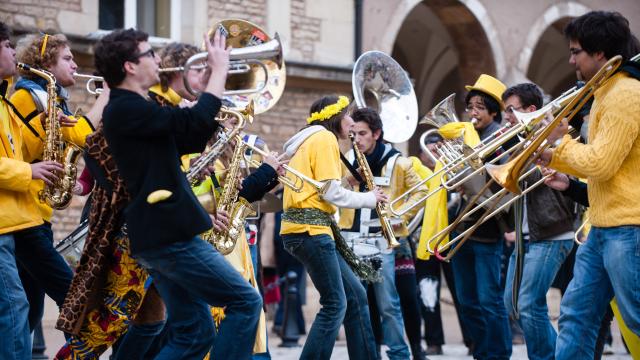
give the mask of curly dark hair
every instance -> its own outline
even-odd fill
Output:
[[[625,61],[635,54],[629,54],[630,49],[629,45],[632,40],[631,33],[628,20],[618,12],[600,11],[592,11],[570,21],[564,29],[564,34],[567,39],[578,42],[584,51],[591,55],[597,52],[603,52],[605,57],[609,59],[617,55],[621,55]]]
[[[536,84],[530,83],[522,83],[513,86],[507,89],[502,95],[502,100],[505,101],[512,96],[516,96],[519,98],[520,102],[523,107],[528,107],[532,105],[536,106],[536,109],[540,109],[543,105],[543,97],[542,93],[540,89]]]
[[[319,125],[324,126],[328,130],[332,132],[337,137],[339,137],[341,130],[341,124],[342,118],[350,112],[351,104],[343,109],[338,113],[328,119],[322,120],[316,120],[310,123],[309,126],[314,125]],[[340,97],[336,95],[328,95],[330,96],[325,96],[320,99],[315,101],[312,105],[309,113],[310,115],[315,112],[319,112],[325,107],[337,103]]]
[[[161,60],[160,67],[165,68],[178,67],[184,65],[189,58],[199,52],[199,49],[195,46],[189,44],[173,42],[169,44],[159,51],[159,56]],[[180,73],[175,73],[161,72],[159,75],[160,79],[160,84],[163,92],[168,91],[168,85],[172,78]]]
[[[95,66],[99,74],[103,76],[105,80],[110,87],[115,87],[121,84],[126,77],[126,73],[124,69],[124,63],[128,61],[137,63],[138,44],[148,40],[148,34],[144,32],[131,28],[126,30],[122,29],[116,30],[102,38],[97,44],[95,48]]]
[[[357,109],[352,112],[351,116],[355,122],[365,122],[373,133],[380,129],[380,137],[378,138],[378,142],[383,141],[383,124],[378,112],[371,108],[366,107]]]
[[[2,22],[0,22],[0,42],[7,40],[9,40],[11,35],[11,30],[9,27],[9,26]]]

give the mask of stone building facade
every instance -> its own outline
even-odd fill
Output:
[[[150,39],[154,46],[160,47],[171,41],[200,43],[203,33],[219,20],[227,18],[242,18],[261,26],[271,35],[278,31],[284,47],[287,75],[285,92],[277,105],[270,111],[257,116],[249,131],[260,134],[274,150],[278,150],[287,138],[303,126],[310,104],[321,95],[332,93],[351,94],[351,69],[358,54],[368,50],[379,50],[393,56],[410,75],[418,100],[419,114],[423,115],[436,103],[452,92],[458,93],[458,110],[462,110],[461,102],[465,84],[472,84],[481,72],[495,75],[509,85],[524,81],[536,81],[551,98],[569,88],[575,80],[575,74],[567,63],[568,53],[561,29],[570,19],[591,10],[616,10],[628,17],[634,34],[640,34],[640,3],[636,0],[545,0],[525,2],[510,0],[226,0],[8,0],[0,3],[0,20],[12,26],[17,37],[30,32],[65,33],[72,42],[72,48],[82,73],[92,73],[93,45],[103,31],[115,27],[138,27],[155,36]],[[65,236],[76,226],[84,198],[76,198],[69,209],[56,212],[54,226],[57,240]],[[88,109],[93,99],[84,91],[84,83],[80,80],[71,91],[72,106]],[[419,127],[410,141],[397,146],[405,152],[415,154],[419,149],[417,140],[423,128]]]

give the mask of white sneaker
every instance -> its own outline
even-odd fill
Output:
[[[603,355],[613,355],[614,353],[613,349],[611,345],[605,343],[603,350]]]

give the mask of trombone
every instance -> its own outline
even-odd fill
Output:
[[[516,155],[511,157],[510,161],[503,165],[485,164],[487,171],[492,178],[474,198],[453,223],[430,239],[429,245],[435,238],[439,239],[434,246],[434,254],[440,259],[445,261],[449,260],[480,225],[503,209],[506,204],[493,211],[498,201],[509,192],[519,195],[509,200],[509,204],[543,183],[548,176],[542,178],[524,191],[520,189],[519,182],[534,171],[535,167],[523,174],[523,170],[532,164],[537,157],[536,153],[542,153],[550,144],[545,140],[564,118],[570,119],[575,116],[578,112],[593,95],[595,91],[609,78],[613,75],[622,62],[622,56],[615,56],[608,61],[588,83],[578,90],[572,89],[570,95],[563,99],[561,109],[550,123],[537,131],[529,133],[525,139],[519,143],[517,147],[523,150]],[[493,202],[489,208],[475,224],[447,244],[440,246],[445,238],[444,234],[449,232],[461,222],[486,204],[488,200],[470,210],[481,195],[494,181],[504,188],[490,197]],[[532,123],[537,124],[543,120],[547,112],[537,111],[528,116]],[[451,247],[454,243],[458,244],[444,257],[440,256],[441,252]]]

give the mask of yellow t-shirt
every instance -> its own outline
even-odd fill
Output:
[[[335,135],[329,131],[323,130],[313,134],[303,142],[289,162],[289,166],[297,170],[303,174],[317,181],[337,180],[341,179],[341,168],[339,146]],[[283,201],[283,207],[285,211],[290,208],[315,208],[333,215],[337,211],[337,207],[322,199],[311,185],[305,183],[301,192],[297,193],[286,187],[284,188]],[[333,237],[331,227],[305,224],[298,224],[282,221],[280,234],[308,233],[312,235],[326,234]]]

